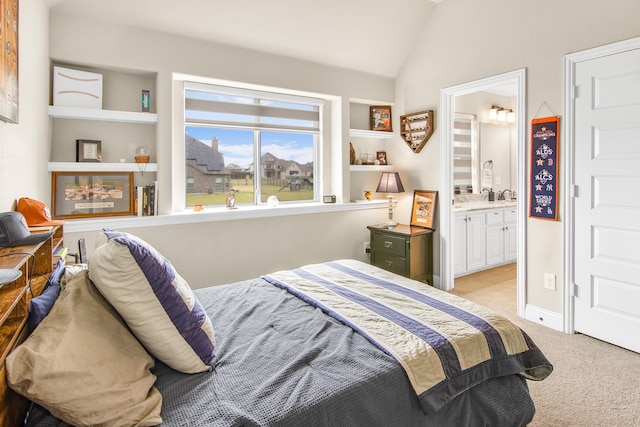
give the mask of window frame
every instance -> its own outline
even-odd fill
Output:
[[[291,133],[313,135],[313,198],[309,200],[298,200],[283,202],[292,204],[317,203],[321,202],[322,186],[323,156],[326,152],[323,146],[323,123],[326,119],[324,108],[331,100],[325,96],[320,96],[313,94],[294,93],[290,90],[258,87],[247,88],[240,84],[203,83],[194,78],[182,79],[174,79],[174,83],[179,83],[182,108],[181,112],[182,146],[182,158],[184,162],[185,177],[181,191],[185,194],[183,209],[191,209],[186,206],[187,187],[185,141],[186,129],[190,127],[196,127],[247,130],[253,132],[254,196],[253,206],[266,206],[268,202],[262,200],[262,192],[261,137],[262,133]],[[240,97],[247,96],[278,103],[290,103],[311,105],[318,109],[317,116],[317,126],[310,130],[300,126],[280,126],[250,123],[244,124],[231,124],[227,122],[221,122],[186,119],[187,105],[187,90],[201,91]],[[255,104],[240,104],[247,105],[251,107]],[[215,208],[220,205],[210,205]],[[252,206],[245,203],[244,206]]]

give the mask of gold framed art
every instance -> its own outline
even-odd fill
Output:
[[[52,172],[52,216],[56,219],[62,219],[128,215],[133,215],[134,211],[133,196],[133,172]]]
[[[410,225],[434,229],[434,220],[437,202],[437,191],[421,190],[414,190],[414,192]]]

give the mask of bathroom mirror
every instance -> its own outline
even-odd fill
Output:
[[[479,145],[479,155],[481,164],[491,161],[491,173],[492,177],[487,182],[483,179],[482,186],[479,190],[485,187],[490,188],[497,192],[507,189],[513,189],[517,184],[517,179],[511,174],[514,169],[511,165],[517,160],[512,156],[515,151],[512,146],[514,141],[515,127],[510,125],[487,123],[480,123],[478,143]]]
[[[490,107],[496,103],[510,107],[513,103],[514,97],[485,92],[476,92],[457,97],[452,131],[453,149],[453,184],[454,194],[480,194],[483,188],[492,188],[496,193],[506,189],[513,190],[517,187],[517,158],[516,139],[517,129],[516,124],[490,119]],[[492,161],[492,167],[491,174],[485,174],[483,180],[483,165],[488,161]]]

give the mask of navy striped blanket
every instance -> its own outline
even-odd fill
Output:
[[[354,329],[383,351],[396,359],[403,367],[424,411],[428,414],[436,411],[461,392],[490,378],[518,374],[533,380],[542,380],[551,373],[553,367],[524,331],[504,317],[471,302],[416,281],[399,276],[362,262],[353,260],[341,260],[319,264],[309,265],[292,270],[280,271],[263,277],[266,281],[286,290]]]

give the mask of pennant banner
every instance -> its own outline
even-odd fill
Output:
[[[530,208],[529,217],[551,220],[557,220],[558,196],[558,157],[559,135],[559,116],[532,119],[531,144]]]

